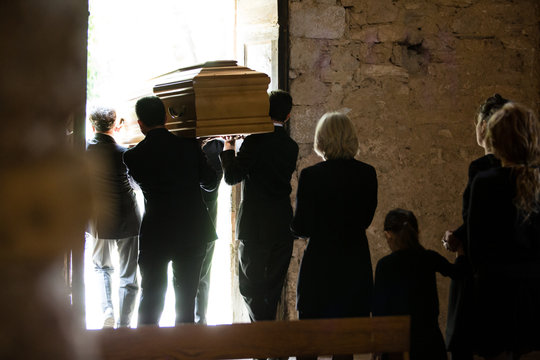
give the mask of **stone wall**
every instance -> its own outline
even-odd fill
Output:
[[[455,228],[460,224],[461,196],[466,183],[468,162],[484,154],[475,139],[473,122],[478,105],[487,97],[497,92],[508,98],[531,106],[538,112],[540,105],[539,78],[540,3],[536,0],[509,1],[495,0],[290,0],[290,90],[294,100],[290,134],[301,146],[298,169],[292,182],[295,188],[299,170],[320,160],[312,150],[314,127],[321,115],[328,111],[345,111],[355,123],[361,146],[357,158],[371,164],[377,169],[379,185],[379,205],[372,225],[367,231],[374,264],[390,251],[382,234],[382,225],[385,214],[392,208],[401,207],[412,210],[418,217],[421,230],[421,242],[427,247],[438,251],[451,260],[455,257],[443,249],[440,240],[445,230]],[[295,318],[294,295],[298,267],[305,241],[298,240],[288,282],[289,318]],[[445,326],[449,280],[438,276],[441,317],[441,326]]]

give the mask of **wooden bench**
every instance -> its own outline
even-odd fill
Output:
[[[211,326],[188,324],[170,328],[142,327],[135,329],[114,329],[87,331],[88,339],[101,348],[102,358],[114,360],[127,359],[179,359],[184,360],[263,358],[298,356],[362,354],[381,352],[401,353],[403,359],[408,359],[409,343],[409,317],[376,317],[370,318],[329,319],[286,321],[269,321]]]

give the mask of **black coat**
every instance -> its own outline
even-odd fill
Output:
[[[436,278],[436,272],[455,278],[462,277],[468,269],[466,257],[457,257],[456,264],[452,264],[446,259],[435,251],[419,248],[396,251],[382,258],[378,263],[376,268],[373,307],[374,316],[393,315],[411,315],[411,360],[429,360],[446,359],[446,352],[443,338],[438,324],[439,306]]]
[[[198,245],[217,239],[215,228],[209,216],[201,195],[200,189],[211,190],[215,188],[217,183],[216,173],[209,165],[205,156],[196,140],[178,137],[161,127],[148,132],[145,138],[133,148],[125,152],[124,161],[130,174],[139,185],[145,197],[145,209],[140,232],[140,250],[167,251],[178,249],[184,245]]]
[[[486,154],[470,163],[468,171],[468,181],[462,197],[462,214],[463,224],[453,232],[466,246],[467,242],[467,227],[466,223],[467,221],[470,197],[471,186],[472,182],[475,177],[479,172],[488,170],[492,168],[497,168],[501,166],[501,162],[492,154]]]
[[[540,262],[540,216],[537,212],[526,219],[517,211],[513,201],[516,193],[516,182],[515,175],[511,169],[503,167],[479,173],[472,182],[468,219],[468,251],[474,273],[476,347],[481,354],[488,354],[492,351],[533,349],[540,350]]]
[[[366,232],[367,227],[371,224],[377,205],[377,178],[375,169],[371,165],[352,159],[328,160],[302,170],[298,185],[296,207],[292,228],[296,234],[310,239],[302,260],[297,291],[297,307],[299,311],[326,317],[330,316],[335,317],[369,315],[373,282],[372,266]]]
[[[450,285],[446,334],[446,342],[448,350],[452,351],[457,350],[464,351],[470,348],[474,332],[471,325],[472,313],[472,273],[462,278],[453,280]],[[462,212],[463,224],[453,232],[463,243],[467,252],[467,221],[472,181],[479,172],[500,167],[500,161],[492,154],[487,154],[471,162],[468,171],[468,181],[462,197]]]
[[[295,170],[298,153],[298,146],[295,141],[290,138],[282,127],[276,126],[273,133],[254,134],[245,138],[237,154],[232,150],[222,152],[221,158],[226,184],[233,185],[243,181],[243,198],[241,203],[237,220],[236,229],[237,238],[243,241],[259,241],[269,243],[279,241],[293,241],[293,236],[290,230],[290,223],[292,216],[292,209],[290,196],[291,190],[290,182],[292,174]]]
[[[97,191],[97,212],[89,224],[88,232],[94,237],[101,239],[121,239],[138,235],[140,223],[140,213],[137,206],[135,194],[130,184],[127,174],[127,170],[122,160],[122,156],[126,149],[116,143],[111,136],[97,132],[92,140],[88,141],[86,154],[90,161],[93,170],[92,175]]]

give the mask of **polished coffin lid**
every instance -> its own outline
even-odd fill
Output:
[[[175,134],[190,137],[205,137],[225,135],[236,135],[269,132],[273,131],[273,123],[269,116],[269,103],[267,90],[270,79],[267,75],[236,64],[236,61],[216,61],[181,69],[164,75],[159,78],[167,81],[153,87],[154,94],[162,99],[166,108],[167,118],[166,127]]]

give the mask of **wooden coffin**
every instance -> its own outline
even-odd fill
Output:
[[[154,94],[162,99],[166,108],[167,118],[166,126],[172,132],[178,135],[189,137],[205,137],[225,135],[236,135],[269,132],[273,131],[273,124],[269,116],[269,103],[267,90],[270,79],[267,75],[236,64],[236,61],[216,61],[178,70],[161,77],[169,80],[153,87]]]

